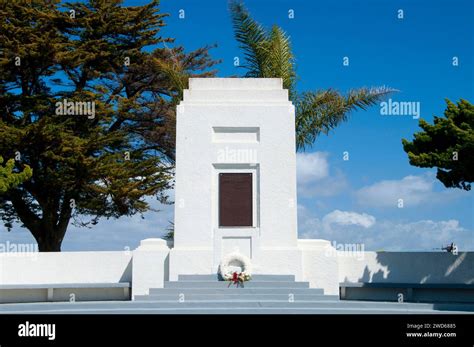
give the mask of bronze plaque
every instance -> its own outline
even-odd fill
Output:
[[[252,189],[252,173],[219,173],[219,226],[224,227],[252,226],[253,222]]]

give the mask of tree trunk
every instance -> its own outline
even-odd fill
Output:
[[[39,251],[42,252],[60,252],[61,250],[62,239],[59,239],[53,235],[49,232],[46,233],[46,237],[42,238],[41,237],[37,239],[38,247]]]
[[[37,241],[39,250],[41,252],[61,252],[61,245],[67,229],[71,216],[72,210],[69,204],[69,198],[66,196],[60,204],[59,198],[50,200],[43,204],[42,207],[43,213],[40,224],[40,229],[35,237]]]
[[[67,216],[62,215],[59,222],[55,222],[51,223],[51,219],[49,215],[43,217],[42,222],[42,227],[39,234],[36,238],[38,246],[40,252],[61,252],[61,245],[66,232],[70,217],[70,214],[66,215]]]
[[[42,252],[61,252],[61,246],[66,229],[62,230],[56,226],[45,226],[44,219],[40,230],[33,234],[37,242],[39,251]]]

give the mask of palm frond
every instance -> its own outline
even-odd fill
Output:
[[[247,69],[246,77],[283,78],[283,89],[288,89],[290,98],[296,106],[296,141],[297,149],[304,149],[312,145],[316,139],[321,133],[326,134],[348,119],[350,112],[359,109],[365,110],[396,90],[385,87],[352,89],[346,95],[342,95],[338,91],[330,89],[313,92],[306,92],[298,95],[295,88],[296,80],[295,63],[292,51],[290,37],[279,27],[274,25],[269,33],[259,23],[252,19],[248,11],[240,0],[231,0],[230,9],[235,37],[244,53],[246,64],[242,66]]]
[[[229,6],[234,30],[234,35],[244,53],[246,64],[242,66],[247,69],[246,77],[263,77],[262,72],[265,65],[265,53],[264,46],[268,45],[267,35],[265,29],[251,17],[244,5],[239,1],[231,1]]]
[[[167,61],[160,59],[154,58],[153,61],[157,68],[157,71],[167,76],[171,84],[170,87],[171,89],[176,91],[175,101],[178,101],[182,99],[183,90],[188,87],[189,74],[186,72],[178,61]]]
[[[295,92],[295,83],[296,75],[294,62],[294,58],[291,47],[290,38],[282,29],[275,25],[273,26],[269,36],[269,44],[262,47],[266,50],[265,58],[266,62],[264,66],[263,75],[265,77],[278,77],[283,79],[283,88],[289,90],[290,96],[290,100]]]
[[[352,110],[358,108],[365,110],[369,107],[374,105],[386,96],[393,93],[398,91],[397,89],[389,88],[385,86],[379,87],[365,88],[351,89],[348,93],[346,100],[346,106]]]
[[[312,145],[318,136],[322,133],[326,135],[340,124],[348,120],[350,112],[359,109],[367,110],[365,109],[376,104],[386,96],[398,90],[386,87],[378,87],[376,88],[363,88],[350,90],[345,96],[333,89],[313,92],[306,92],[297,97],[295,101],[296,109],[296,142],[297,150],[303,150]]]

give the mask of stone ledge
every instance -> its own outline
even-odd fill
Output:
[[[135,249],[141,251],[149,251],[162,250],[169,251],[169,248],[166,240],[158,238],[149,238],[147,239],[141,240],[139,247]]]
[[[196,90],[279,90],[283,89],[282,78],[189,78],[189,89]]]

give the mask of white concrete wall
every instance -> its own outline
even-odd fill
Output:
[[[137,295],[149,295],[149,288],[163,288],[165,282],[169,277],[169,252],[170,250],[165,240],[155,238],[142,240],[139,247],[133,251],[132,299]]]
[[[119,252],[62,252],[40,253],[0,253],[0,284],[46,284],[69,283],[108,283],[131,282],[132,278],[132,252],[121,251]]]
[[[456,255],[438,252],[362,252],[355,254],[344,252],[337,252],[327,240],[298,240],[298,251],[291,248],[262,250],[263,258],[261,265],[256,267],[255,273],[268,274],[295,273],[298,280],[309,281],[312,288],[323,288],[326,294],[338,294],[339,282],[382,282],[405,283],[455,283],[474,284],[474,252],[461,252]],[[140,247],[132,252],[73,252],[51,253],[0,253],[0,285],[17,284],[98,283],[132,282],[132,295],[146,295],[150,288],[161,288],[169,277],[169,249],[165,241],[160,239],[148,239],[142,241]],[[201,255],[197,250],[183,253],[183,257],[175,258],[183,268],[197,268],[199,274],[207,273],[205,264],[211,262],[211,258],[202,260]],[[302,254],[302,266],[293,260]]]
[[[436,252],[364,252],[356,255],[343,252],[338,252],[338,264],[339,282],[385,282],[408,283],[455,283],[474,284],[474,252],[460,252],[456,255],[448,253]]]
[[[325,294],[332,295],[339,295],[338,270],[338,259],[337,252],[331,245],[329,241],[316,239],[298,239],[298,245],[303,255],[302,267],[303,275],[303,280],[309,282],[311,288],[323,288]]]
[[[139,247],[135,251],[105,252],[69,252],[35,253],[0,253],[0,285],[51,284],[64,284],[111,283],[128,282],[132,284],[132,296],[148,294],[149,288],[162,288],[165,282],[169,277],[169,265],[168,261],[169,249],[165,240],[159,239],[147,239],[142,241]],[[44,296],[45,289],[26,293],[11,289],[12,294],[17,302],[35,299],[30,296]],[[123,289],[95,290],[91,295],[103,296],[112,291],[123,292]]]

